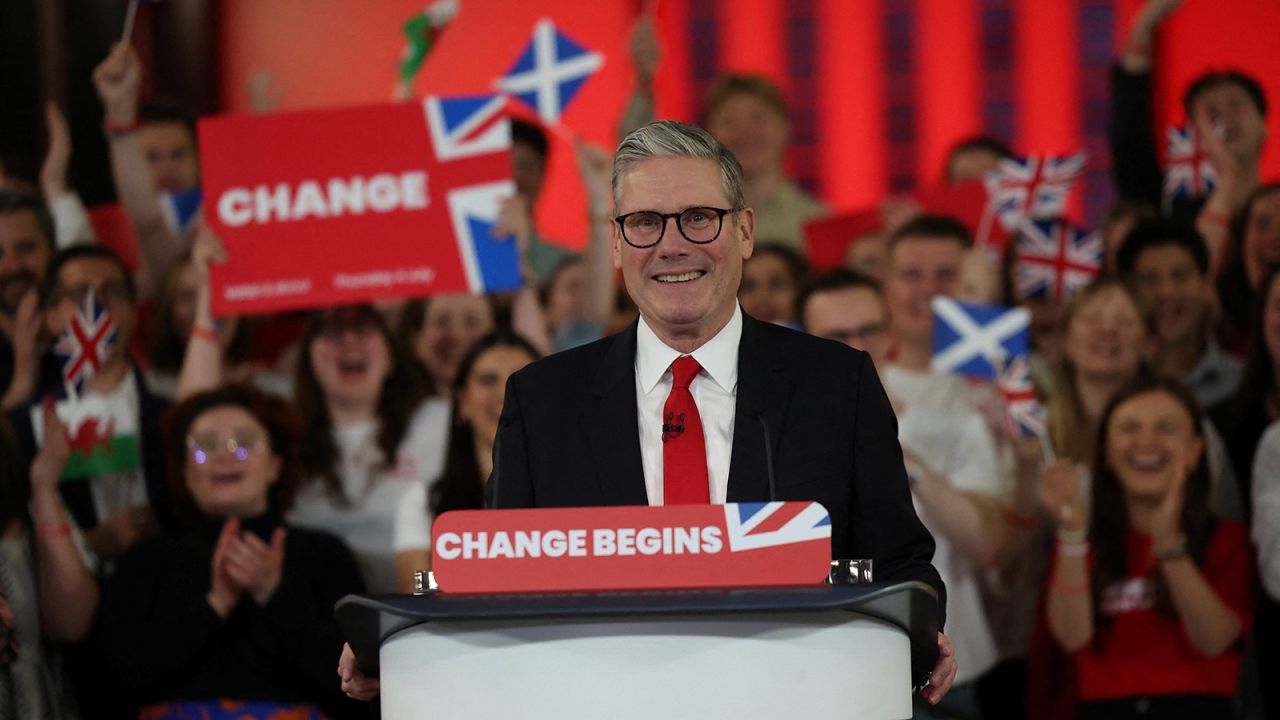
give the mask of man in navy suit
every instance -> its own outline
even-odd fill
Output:
[[[877,581],[921,580],[936,588],[944,608],[944,587],[930,562],[935,544],[913,510],[893,412],[867,353],[765,323],[743,314],[736,299],[743,263],[753,250],[754,213],[744,205],[740,165],[726,149],[700,128],[664,120],[644,127],[627,136],[615,154],[613,256],[641,313],[637,322],[620,334],[537,362],[512,376],[508,385],[491,490],[496,508],[644,504],[663,504],[673,487],[664,481],[664,403],[673,388],[672,362],[687,354],[699,362],[690,386],[705,437],[707,499],[713,503],[770,500],[765,443],[772,443],[777,499],[820,501],[831,514],[833,558],[874,558]],[[944,637],[944,656],[934,674],[928,700],[941,699],[955,669]]]
[[[913,509],[892,409],[867,353],[761,322],[743,314],[736,300],[744,260],[752,254],[755,217],[743,200],[741,167],[729,151],[699,127],[661,120],[634,131],[618,146],[613,169],[614,206],[613,255],[641,317],[624,333],[538,361],[509,378],[488,491],[498,508],[760,501],[771,499],[765,444],[772,443],[777,499],[820,501],[831,514],[833,558],[873,558],[877,581],[926,581],[938,591],[940,609],[945,607],[944,587],[930,562],[935,544]],[[939,635],[940,656],[925,697],[935,704],[952,684],[956,667],[949,640]],[[368,695],[372,681],[359,676],[345,657],[339,671],[350,695]],[[687,448],[692,434],[697,457],[669,454],[677,442]]]

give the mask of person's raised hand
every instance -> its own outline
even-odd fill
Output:
[[[126,43],[115,43],[107,57],[94,69],[92,77],[95,88],[106,110],[108,118],[114,123],[124,126],[132,125],[136,122],[138,101],[142,75],[141,62],[134,48]]]
[[[341,679],[341,689],[348,696],[356,700],[369,701],[376,697],[380,691],[380,681],[376,678],[366,677],[357,666],[354,654],[349,644],[344,644],[338,665],[337,672]]]
[[[648,85],[652,81],[660,59],[660,49],[652,15],[644,12],[633,24],[629,40],[629,49],[636,74],[637,83],[641,85]]]
[[[1158,555],[1185,543],[1185,537],[1182,532],[1181,521],[1185,498],[1185,489],[1188,473],[1179,473],[1172,482],[1152,514],[1151,519],[1150,532],[1152,540],[1152,551]]]
[[[206,224],[202,222],[198,224],[192,247],[192,263],[195,268],[198,280],[202,287],[207,287],[209,280],[209,269],[212,264],[221,264],[227,261],[227,253],[219,237]]]
[[[30,467],[31,490],[33,498],[46,497],[57,494],[60,478],[70,453],[70,447],[66,428],[56,413],[56,404],[52,396],[46,396],[42,402],[42,444]]]
[[[250,532],[245,532],[229,542],[226,553],[228,575],[248,591],[258,606],[265,606],[277,590],[282,579],[286,534],[285,528],[276,528],[269,544]]]
[[[1137,22],[1142,24],[1147,30],[1154,30],[1165,18],[1171,14],[1183,4],[1184,0],[1147,0],[1137,16]]]
[[[230,547],[239,538],[240,526],[238,519],[231,517],[225,521],[215,546],[211,564],[211,577],[210,590],[205,599],[219,616],[224,619],[228,617],[240,600],[245,591],[245,586],[234,578],[228,570],[227,558]]]
[[[49,101],[45,103],[45,120],[48,137],[48,148],[40,172],[40,185],[46,199],[51,202],[64,194],[67,187],[66,180],[68,167],[72,149],[71,136],[66,119],[56,103]]]
[[[586,189],[590,212],[603,214],[609,212],[611,204],[611,179],[613,159],[611,155],[601,147],[580,140],[574,143],[576,161],[580,176]]]
[[[515,237],[520,254],[522,266],[531,241],[533,229],[531,213],[531,209],[525,199],[517,194],[502,201],[497,221],[493,229],[494,237],[500,237],[510,235]]]
[[[1041,504],[1052,517],[1060,530],[1074,532],[1084,529],[1084,518],[1083,503],[1080,496],[1080,483],[1082,468],[1072,461],[1060,458],[1045,465],[1041,478],[1040,489]]]
[[[958,668],[958,664],[951,641],[945,634],[938,632],[939,659],[930,675],[929,684],[920,692],[926,701],[933,705],[941,701],[954,682]]]

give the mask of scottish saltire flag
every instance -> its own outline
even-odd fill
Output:
[[[412,17],[402,25],[402,31],[406,40],[399,67],[399,76],[402,83],[408,83],[415,77],[443,29],[458,13],[459,0],[440,0],[427,7],[425,11]]]
[[[602,67],[605,56],[583,46],[560,31],[551,19],[543,18],[536,23],[532,37],[510,69],[494,83],[498,89],[515,97],[534,110],[545,123],[558,123],[566,108],[581,88],[582,84]]]
[[[1170,208],[1174,199],[1208,196],[1216,183],[1216,174],[1212,164],[1202,150],[1194,128],[1190,126],[1171,126],[1166,130],[1166,157],[1163,196],[1163,201],[1166,208]]]
[[[985,178],[989,209],[1007,231],[1013,232],[1030,219],[1043,219],[1064,216],[1067,210],[1067,195],[1085,168],[1087,156],[1083,150],[1067,157],[1045,156],[1030,156],[1023,158],[1007,158],[1001,161],[997,169],[989,172]]]
[[[1012,437],[1045,437],[1047,429],[1047,412],[1045,406],[1039,401],[1031,378],[1029,356],[1019,356],[1011,361],[998,376],[996,385],[1005,403],[1006,421]]]
[[[1016,358],[1028,356],[1030,348],[1030,313],[1026,308],[964,304],[946,296],[937,296],[932,303],[934,318],[934,354],[930,365],[935,371],[959,373],[971,377],[994,381],[1002,369]]]
[[[495,236],[494,230],[502,202],[515,194],[514,182],[504,179],[459,187],[448,192],[446,203],[468,284],[473,292],[497,292],[519,288],[522,284],[515,238]],[[428,97],[423,103],[433,151],[440,162],[461,162],[507,152],[511,145],[510,122],[504,111],[505,99],[499,95],[463,97]]]
[[[726,526],[730,550],[736,552],[829,538],[831,533],[831,522],[828,512],[818,503],[794,503],[770,502],[729,504],[724,506]]]
[[[67,327],[54,346],[54,351],[60,362],[64,382],[75,389],[76,394],[81,393],[86,382],[95,375],[115,347],[117,333],[113,320],[105,306],[99,302],[96,292],[89,291],[78,305]]]
[[[1019,299],[1036,299],[1050,301],[1064,301],[1090,282],[1100,273],[1104,253],[1103,242],[1099,232],[1086,233],[1068,222],[1060,220],[1044,221],[1037,220],[1022,225],[1017,241],[1014,274],[1015,293]]]
[[[201,188],[198,187],[186,190],[161,194],[161,210],[167,226],[181,235],[185,235],[191,231],[199,215],[199,211],[203,201]]]

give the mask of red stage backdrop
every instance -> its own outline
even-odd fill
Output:
[[[964,135],[985,131],[1004,138],[1022,153],[1061,153],[1082,147],[1090,152],[1091,164],[1085,180],[1086,217],[1095,221],[1111,198],[1106,141],[1107,69],[1141,0],[656,0],[655,4],[664,55],[656,83],[660,115],[698,121],[708,82],[723,69],[759,71],[778,79],[793,104],[795,142],[790,169],[802,182],[839,208],[864,207],[886,195],[937,182],[947,146]],[[389,0],[356,4],[340,0],[227,0],[222,4],[223,96],[226,110],[249,110],[248,82],[255,73],[270,73],[283,110],[382,101],[391,97],[403,41],[400,25],[425,7],[427,0]],[[1280,4],[1273,0],[1237,0],[1226,5],[1208,0],[1188,0],[1168,22],[1159,40],[1157,95],[1161,126],[1181,119],[1180,95],[1190,78],[1210,67],[1236,66],[1262,80],[1274,105],[1280,105],[1280,55],[1273,50],[1280,33]],[[1263,176],[1280,179],[1280,112],[1272,110]],[[604,17],[622,17],[636,7],[636,0],[597,0],[585,4]],[[513,16],[538,12],[541,0],[460,0],[505,8]],[[513,49],[475,47],[477,58],[493,51],[505,59]],[[626,40],[613,25],[604,36],[620,48]],[[556,212],[582,215],[580,208],[556,208]],[[581,244],[582,237],[561,237],[571,245]]]

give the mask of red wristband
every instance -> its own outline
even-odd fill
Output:
[[[71,535],[71,526],[67,523],[62,523],[51,525],[36,525],[35,530],[37,537],[67,537]]]
[[[115,136],[122,136],[130,134],[134,132],[139,128],[140,124],[137,119],[129,123],[124,123],[116,121],[108,115],[104,117],[103,124],[104,129],[108,135]]]
[[[1216,225],[1224,228],[1229,225],[1229,218],[1227,214],[1205,209],[1200,213],[1199,218],[1201,221]]]
[[[216,345],[221,342],[221,338],[214,330],[199,324],[194,324],[190,332],[191,337],[205,340]]]
[[[1070,584],[1055,582],[1051,585],[1051,590],[1065,594],[1082,594],[1088,591],[1088,585],[1084,583]]]

